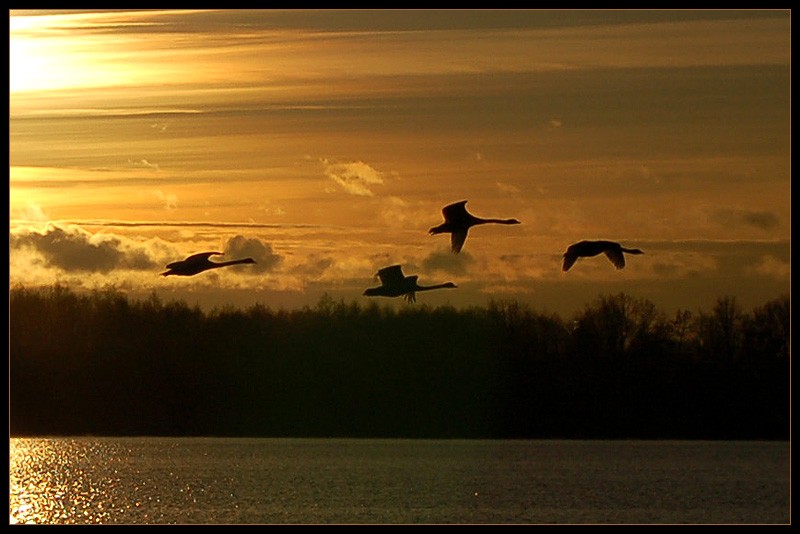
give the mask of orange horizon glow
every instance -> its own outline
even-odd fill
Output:
[[[465,290],[442,297],[464,303],[516,296],[546,307],[568,287],[579,301],[578,284],[597,284],[597,290],[627,290],[669,300],[744,291],[754,300],[763,288],[789,287],[791,226],[790,105],[790,18],[786,12],[704,12],[638,11],[626,13],[534,11],[453,11],[449,17],[427,17],[425,12],[220,10],[10,13],[9,199],[12,283],[67,279],[78,285],[112,282],[146,289],[171,289],[144,269],[123,269],[80,277],[64,269],[50,248],[66,235],[77,252],[98,253],[100,239],[125,267],[145,258],[154,266],[208,247],[217,248],[240,236],[281,260],[249,283],[297,290],[297,303],[329,290],[357,298],[379,267],[396,262],[433,279],[452,278]],[[480,228],[459,257],[448,256],[446,240],[428,236],[427,229],[441,222],[441,207],[464,198],[477,216],[518,218],[520,228]],[[557,267],[566,245],[583,238],[610,238],[650,248],[622,273],[588,261],[566,277]],[[214,283],[246,286],[239,278]]]

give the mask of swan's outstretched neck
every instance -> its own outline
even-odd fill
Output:
[[[418,291],[422,291],[439,289],[444,288],[458,288],[455,284],[451,282],[446,283],[428,286],[417,286],[415,289]]]
[[[484,224],[487,223],[504,224],[508,225],[517,224],[521,224],[521,222],[515,219],[479,219],[480,223]]]
[[[256,263],[252,258],[246,258],[244,259],[233,260],[222,262],[214,263],[214,267],[221,267],[240,264],[251,263]]]

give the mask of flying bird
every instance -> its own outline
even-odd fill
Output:
[[[466,239],[469,229],[473,226],[490,223],[503,224],[509,225],[514,224],[520,224],[520,221],[513,219],[486,219],[475,217],[466,210],[465,206],[468,201],[464,200],[447,206],[442,210],[445,222],[438,226],[432,228],[428,231],[432,235],[440,233],[451,233],[451,248],[453,253],[458,254],[461,250]]]
[[[643,254],[642,250],[624,248],[619,243],[601,240],[599,241],[583,241],[570,245],[567,250],[563,255],[563,263],[562,268],[566,273],[579,257],[592,257],[604,253],[617,269],[622,269],[625,265],[625,258],[623,253],[636,254]]]
[[[182,276],[191,276],[202,272],[211,269],[240,264],[252,264],[257,262],[252,258],[247,258],[216,263],[209,260],[209,257],[213,255],[222,255],[222,253],[216,252],[205,252],[192,255],[183,260],[171,263],[166,266],[168,270],[160,274],[163,276],[175,275]]]
[[[403,296],[407,302],[412,303],[416,301],[415,293],[419,291],[425,291],[443,288],[456,288],[457,286],[451,282],[429,286],[420,286],[417,282],[419,276],[404,276],[400,264],[380,269],[377,274],[381,282],[381,286],[365,290],[364,296],[379,296],[392,297]]]

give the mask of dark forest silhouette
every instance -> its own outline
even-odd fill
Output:
[[[205,313],[182,302],[163,302],[155,296],[133,301],[113,289],[81,295],[59,286],[38,290],[15,288],[10,291],[10,435],[140,435],[323,436],[451,438],[597,438],[788,439],[790,430],[790,296],[781,297],[744,313],[733,298],[719,298],[710,312],[680,312],[670,319],[649,302],[622,294],[599,297],[570,319],[534,311],[518,302],[494,302],[487,306],[464,309],[421,306],[393,309],[373,303],[346,303],[325,297],[315,306],[285,312],[258,305],[243,309],[219,309]]]

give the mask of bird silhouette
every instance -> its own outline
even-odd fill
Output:
[[[597,241],[588,241],[584,240],[569,246],[563,256],[563,261],[562,268],[566,273],[579,257],[592,257],[604,253],[617,269],[622,269],[625,265],[625,258],[623,253],[636,254],[643,254],[642,250],[624,248],[619,243],[601,240]]]
[[[438,226],[432,228],[428,231],[432,235],[440,233],[451,233],[451,248],[453,253],[458,254],[461,250],[466,239],[469,229],[473,226],[490,223],[503,224],[522,224],[517,219],[486,219],[475,217],[466,210],[465,206],[468,201],[464,200],[447,206],[442,211],[445,222]]]
[[[365,290],[364,296],[379,296],[392,297],[403,296],[407,302],[412,303],[416,301],[415,292],[433,290],[443,288],[456,288],[457,286],[451,282],[436,285],[426,286],[420,286],[417,282],[419,276],[404,276],[400,264],[380,269],[377,274],[381,282],[381,286]]]
[[[216,252],[205,252],[192,255],[183,260],[171,263],[166,266],[168,270],[160,274],[163,276],[175,275],[182,276],[191,276],[202,272],[211,269],[240,264],[252,264],[257,262],[252,258],[247,258],[216,263],[209,260],[209,257],[213,255],[222,255],[222,253]]]

